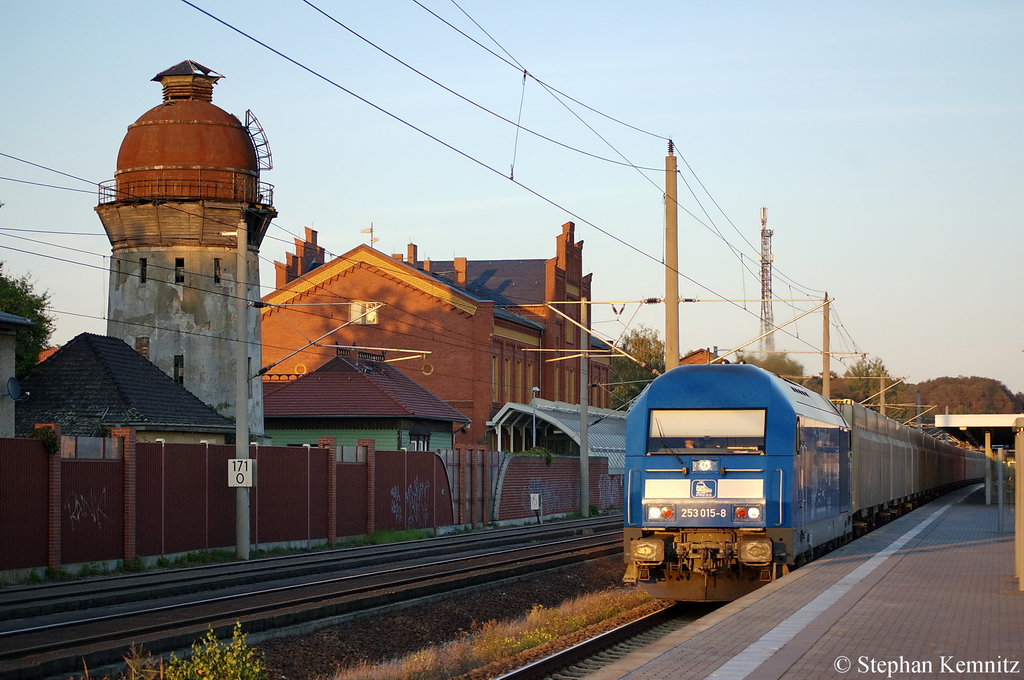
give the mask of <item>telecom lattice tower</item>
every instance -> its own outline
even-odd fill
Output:
[[[269,149],[260,124],[247,112],[246,123],[212,104],[213,86],[222,76],[195,62],[184,61],[152,78],[163,86],[163,102],[141,116],[128,130],[119,150],[115,179],[101,185],[98,213],[112,246],[107,335],[122,339],[207,404],[228,416],[235,414],[238,341],[246,342],[250,377],[259,369],[261,358],[259,311],[250,304],[246,317],[247,337],[239,339],[236,321],[237,230],[243,221],[247,235],[247,299],[252,303],[259,301],[258,248],[276,212],[272,200],[273,187],[260,181],[260,170],[271,168]],[[262,383],[251,379],[248,406],[250,432],[263,435]]]
[[[767,228],[767,208],[763,206],[760,210],[761,228],[761,251],[760,255],[761,269],[761,330],[762,336],[775,328],[774,324],[772,306],[772,265],[774,257],[771,251],[771,239],[774,232]],[[765,352],[774,352],[774,333],[761,338],[761,350]]]

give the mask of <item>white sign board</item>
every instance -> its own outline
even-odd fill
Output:
[[[251,459],[240,459],[237,458],[228,460],[228,483],[229,487],[253,487],[253,474],[255,465],[255,461]]]
[[[540,493],[530,493],[530,511],[538,511],[541,509],[540,504]]]

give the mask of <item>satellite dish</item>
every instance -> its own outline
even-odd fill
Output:
[[[7,390],[9,395],[13,400],[17,400],[21,398],[22,392],[20,384],[16,377],[10,377],[7,383]]]

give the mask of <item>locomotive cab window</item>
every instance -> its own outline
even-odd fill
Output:
[[[764,409],[718,410],[689,409],[685,410],[651,410],[647,455],[714,454],[734,454],[763,455],[765,450],[765,425],[766,413]]]

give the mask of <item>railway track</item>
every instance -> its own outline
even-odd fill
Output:
[[[635,620],[502,675],[496,680],[569,680],[583,677],[689,624],[713,610],[716,606],[705,604],[685,604],[679,603]]]
[[[471,534],[369,548],[328,551],[306,555],[30,588],[0,590],[0,679],[36,679],[68,674],[83,669],[121,663],[131,644],[141,644],[154,655],[186,648],[209,629],[226,638],[237,620],[246,632],[267,636],[292,634],[299,628],[307,631],[381,608],[519,577],[530,573],[620,552],[621,526],[606,519]]]

